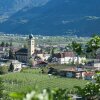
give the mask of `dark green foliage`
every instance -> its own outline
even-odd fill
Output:
[[[74,41],[72,43],[72,48],[74,52],[78,55],[81,55],[83,53],[82,48],[82,44],[78,43]]]
[[[2,41],[1,46],[4,47],[5,45],[4,41],[3,43]]]
[[[6,43],[5,46],[8,47],[9,45],[9,43]]]
[[[13,46],[12,41],[11,41],[9,45],[10,45],[11,48]]]
[[[2,78],[0,76],[0,100],[1,100],[2,97],[3,99],[3,88],[4,90],[3,85]]]
[[[52,67],[51,66],[48,70],[48,74],[57,75],[59,74],[58,70]]]
[[[9,51],[9,59],[13,59],[14,57],[13,58],[13,53],[11,49]]]
[[[13,72],[14,68],[14,65],[11,63],[9,67],[9,71],[8,69],[9,72]]]
[[[76,93],[80,96],[82,96],[82,97],[87,99],[85,100],[99,100],[100,99],[99,95],[100,97],[100,76],[98,76],[95,78],[96,82],[95,83],[91,82],[86,84],[84,88],[82,88],[79,86],[77,86],[73,87],[77,89]]]
[[[52,46],[51,51],[51,56],[52,58],[54,54],[54,50],[55,50]]]
[[[52,62],[52,57],[49,57],[47,60],[49,63]]]
[[[95,79],[97,84],[98,82],[100,85],[100,75],[98,75]]]
[[[28,47],[27,44],[23,44],[25,45],[22,47],[27,48]]]
[[[100,36],[98,35],[96,35],[90,39],[91,40],[87,42],[87,44],[86,53],[90,53],[93,58],[97,57],[96,56],[96,52],[98,48],[99,50],[100,46]]]
[[[53,95],[53,99],[51,100],[68,100],[68,96],[66,90],[67,89],[56,89]]]
[[[24,98],[27,98],[24,100],[28,100],[29,96],[31,99],[29,100],[68,100],[69,98],[67,94],[66,89],[54,89],[52,90],[48,89],[44,89],[43,91],[39,93],[38,91],[33,91],[30,93],[26,94],[26,97],[25,94],[19,93],[11,93],[10,96],[11,97],[14,99],[20,100]]]
[[[0,66],[0,73],[1,75],[4,74],[8,73],[8,66]]]

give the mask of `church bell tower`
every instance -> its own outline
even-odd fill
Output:
[[[28,58],[29,60],[32,56],[33,53],[34,55],[35,47],[35,42],[33,36],[34,35],[29,35],[28,42]]]

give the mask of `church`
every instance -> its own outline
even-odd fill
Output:
[[[39,59],[43,60],[43,54],[42,50],[36,50],[35,43],[35,41],[33,35],[29,35],[28,40],[28,44],[27,48],[23,48],[19,49],[16,53],[15,51],[15,56],[17,60],[24,63],[28,63],[29,61],[29,59],[38,57]]]

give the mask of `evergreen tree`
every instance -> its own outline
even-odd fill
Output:
[[[14,46],[13,45],[11,41],[10,43],[10,47]]]
[[[13,59],[13,53],[11,49],[9,51],[9,59]]]
[[[27,48],[27,44],[23,44],[25,45],[22,47]]]
[[[14,65],[11,63],[9,67],[9,71],[12,72],[13,72],[14,68]]]
[[[52,46],[51,51],[51,57],[53,57],[54,53],[54,48]]]
[[[10,45],[7,43],[4,45],[7,47]]]
[[[4,41],[3,43],[2,41],[1,46],[4,47],[5,45]]]

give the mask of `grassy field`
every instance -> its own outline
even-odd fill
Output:
[[[54,76],[49,77],[48,75],[39,73],[40,70],[36,69],[26,69],[28,70],[23,70],[25,71],[18,73],[20,72],[16,73],[11,73],[1,76],[2,77],[4,81],[5,91],[8,92],[23,92],[25,93],[32,90],[37,89],[39,91],[40,91],[45,88],[51,88],[49,89],[60,88],[67,89],[69,91],[73,89],[73,86],[77,85],[83,87],[87,81],[74,79],[69,78],[65,78]]]

